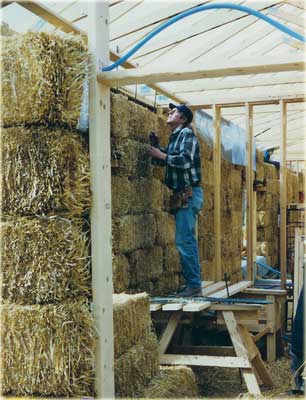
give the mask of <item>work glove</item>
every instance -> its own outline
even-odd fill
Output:
[[[149,137],[151,146],[156,147],[158,147],[159,143],[159,140],[157,134],[153,131],[151,131]]]

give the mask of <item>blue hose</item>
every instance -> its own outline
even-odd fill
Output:
[[[144,38],[122,57],[112,64],[108,66],[102,68],[102,72],[110,71],[116,68],[122,64],[150,40],[160,32],[178,21],[193,14],[212,9],[230,9],[237,10],[256,16],[256,17],[265,21],[278,29],[300,41],[305,42],[305,37],[302,35],[292,30],[286,26],[272,19],[264,14],[253,9],[245,6],[237,5],[229,3],[221,3],[219,4],[203,5],[189,10],[181,13],[171,18],[167,21],[155,29]]]

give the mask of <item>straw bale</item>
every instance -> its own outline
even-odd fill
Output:
[[[278,201],[278,200],[277,196],[272,196],[272,193],[261,192],[257,192],[257,209],[258,211],[263,210],[269,210],[273,208],[273,205],[277,205]]]
[[[278,172],[276,168],[273,164],[263,163],[265,174],[265,178],[268,179],[278,179]]]
[[[204,209],[205,210],[201,211],[198,217],[198,233],[199,237],[205,237],[214,233],[214,215],[213,211],[207,211]],[[205,196],[204,198],[204,205],[205,203]]]
[[[154,377],[150,383],[145,389],[140,397],[152,399],[150,398],[166,399],[171,398],[175,399],[184,398],[198,398],[198,389],[195,375],[191,368],[184,366],[177,366],[173,367],[160,367],[158,375]]]
[[[204,260],[200,263],[201,267],[201,271],[202,279],[205,280],[209,280],[207,281],[213,280],[211,281],[215,280],[215,267],[214,260]]]
[[[266,179],[266,188],[267,192],[269,192],[275,194],[279,194],[280,188],[280,181],[277,179]]]
[[[113,288],[115,293],[119,293],[124,292],[128,289],[129,283],[129,263],[127,258],[123,255],[113,255]]]
[[[120,216],[126,214],[130,211],[133,193],[132,192],[132,185],[127,177],[116,176],[112,176],[111,180],[112,200],[112,214],[116,216]]]
[[[214,242],[214,238],[213,234],[206,234],[204,238],[200,238],[198,241],[199,255],[201,260],[205,259],[207,260],[211,260],[214,258],[215,250]]]
[[[150,294],[157,296],[170,294],[174,292],[179,288],[181,280],[182,279],[181,274],[170,273],[168,272],[163,272],[160,276],[157,282],[154,282],[154,287],[151,293]]]
[[[157,280],[163,271],[163,249],[160,247],[155,246],[155,247],[144,249],[140,249],[135,251],[129,256],[130,272],[130,283],[132,286],[136,286],[140,289],[142,288],[142,284],[146,281]]]
[[[141,143],[135,140],[131,139],[126,139],[123,141],[118,141],[112,144],[112,153],[115,158],[119,160],[119,165],[116,169],[116,175],[121,175],[130,177],[134,179],[142,177],[147,177],[147,178],[152,176],[152,170],[151,159],[148,155],[148,144]]]
[[[165,211],[170,212],[170,198],[172,194],[172,190],[171,190],[166,186],[164,184],[164,191],[163,195],[164,205],[163,203]]]
[[[163,246],[167,244],[170,244],[175,242],[175,221],[173,215],[170,214],[166,212],[160,211],[159,211],[155,213],[157,232],[156,240],[157,244]]]
[[[273,229],[270,225],[270,227],[264,227],[266,228],[258,227],[257,230],[257,239],[259,242],[263,242],[268,241],[269,243],[272,239],[273,235]]]
[[[28,123],[65,123],[71,126],[76,126],[78,122],[82,103],[83,85],[87,70],[88,60],[87,49],[82,39],[76,35],[41,32],[29,32],[22,35],[4,38],[2,40],[1,62],[2,66],[1,70],[2,123],[6,125]]]
[[[125,397],[129,396],[133,397],[142,390],[144,386],[148,385],[151,380],[158,372],[159,367],[158,344],[155,335],[149,333],[142,341],[131,348],[115,360],[114,368],[115,376],[115,391],[117,397]]]
[[[181,270],[180,258],[179,254],[175,245],[169,245],[165,246],[163,250],[164,252],[164,264],[163,264],[165,272],[172,273],[180,272]]]
[[[203,160],[207,160],[212,161],[213,157],[213,151],[212,147],[210,147],[199,132],[196,132],[198,141],[199,143],[201,155],[201,158],[205,164],[205,161]]]
[[[230,282],[233,284],[240,282],[243,280],[241,269],[240,271],[234,272],[231,273],[230,278]]]
[[[77,218],[49,217],[21,217],[17,218],[9,218],[1,223],[1,263],[2,295],[3,299],[13,302],[25,304],[42,303],[53,301],[61,301],[82,295],[88,295],[90,291],[89,255],[86,234],[84,230],[85,221]]]
[[[2,373],[2,394],[25,395],[80,396],[92,396],[94,392],[94,350],[96,338],[94,331],[92,315],[89,311],[89,306],[86,300],[82,300],[65,302],[55,305],[30,305],[24,306],[13,304],[5,304],[1,306],[1,351]]]
[[[114,251],[125,253],[141,248],[148,247],[152,246],[155,240],[156,236],[156,222],[153,214],[146,214],[142,215],[128,215],[121,218],[113,218],[113,245]]]
[[[148,179],[144,179],[135,180],[132,184],[132,197],[131,212],[149,212],[153,210],[158,210],[162,209],[164,205],[164,201],[163,197],[164,193],[164,186],[159,180],[154,178]]]
[[[257,165],[259,164],[263,164],[264,162],[264,156],[262,151],[258,149],[256,149],[256,161]]]
[[[298,176],[299,188],[298,187],[299,192],[305,192],[306,190],[306,172],[305,170],[298,172]]]
[[[41,126],[32,126],[31,128],[15,127],[3,129],[1,145],[2,191],[2,213],[23,215],[36,214],[45,214],[53,212],[68,211],[72,214],[80,214],[90,208],[91,202],[89,164],[89,157],[88,152],[80,136],[64,129],[47,129]]]
[[[201,168],[202,180],[204,184],[213,186],[214,184],[214,171],[213,162],[204,159],[201,165]]]
[[[227,188],[228,189],[221,189],[221,195],[220,193],[221,199],[221,210],[224,212],[230,212],[235,209],[236,211],[236,208],[234,208],[234,199],[239,197],[237,192],[234,193],[231,189]]]
[[[111,133],[112,137],[117,138],[125,138],[129,137],[129,129],[130,107],[130,103],[127,97],[120,94],[111,93],[110,99],[111,101],[111,111],[110,115],[111,121]]]
[[[256,254],[258,255],[267,256],[272,254],[272,246],[271,242],[257,242],[256,247]]]
[[[233,193],[238,192],[241,190],[242,186],[242,178],[241,171],[239,170],[232,169],[229,176],[229,187],[235,192]]]
[[[256,222],[258,227],[268,227],[271,223],[271,213],[266,211],[260,211],[256,213]]]
[[[164,182],[165,176],[165,168],[161,166],[155,165],[153,166],[152,167],[152,173],[153,177],[161,181],[162,182]]]
[[[204,202],[203,206],[203,210],[208,211],[210,211],[214,209],[214,187],[212,186],[204,184],[203,188]]]
[[[119,357],[133,346],[148,336],[151,331],[151,326],[150,307],[148,295],[144,293],[135,294],[131,295],[122,293],[123,294],[113,294],[113,311],[114,333],[114,350],[115,358]]]
[[[129,102],[129,135],[136,140],[138,140],[149,144],[149,135],[151,131],[156,131],[157,127],[157,116],[152,112],[146,108],[140,105],[133,102]]]
[[[264,182],[265,176],[265,170],[263,165],[256,165],[256,180],[258,180],[262,182],[263,180]]]

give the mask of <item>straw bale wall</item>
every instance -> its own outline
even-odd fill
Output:
[[[280,192],[279,174],[275,166],[271,164],[264,163],[263,158],[263,153],[257,149],[256,154],[256,159],[257,163],[256,168],[256,179],[265,182],[264,191],[256,191],[256,204],[257,210],[256,214],[257,238],[256,253],[259,257],[261,255],[266,257],[267,264],[271,266],[277,266],[279,263],[279,236],[278,219]]]
[[[289,169],[287,169],[287,204],[295,203],[299,203],[299,195],[300,181],[304,179],[299,178],[299,174],[296,172]]]
[[[148,136],[151,130],[157,131],[162,146],[167,145],[169,134],[165,120],[162,116],[158,116],[142,106],[136,104],[119,94],[111,93],[111,129],[112,157],[117,160],[117,166],[112,168],[113,247],[116,273],[114,277],[114,290],[118,292],[125,290],[129,292],[146,291],[153,295],[167,294],[176,290],[182,281],[179,257],[175,247],[175,219],[169,212],[169,199],[171,191],[164,186],[164,168],[152,165],[147,153],[149,143]],[[240,256],[242,244],[242,212],[243,168],[222,161],[221,207],[222,211],[222,272],[229,272],[232,282],[241,280],[240,268],[241,268]],[[202,157],[202,175],[204,194],[204,207],[198,219],[198,237],[203,280],[214,279],[214,266],[206,267],[214,258],[214,219],[213,215],[214,201],[214,179],[212,150],[199,135]],[[122,263],[122,275],[120,272],[119,263]]]
[[[242,205],[244,182],[244,171],[242,167],[236,166],[222,160],[221,165],[221,273],[227,272],[230,276],[232,282],[241,281],[242,222]],[[202,153],[202,169],[204,196],[204,205],[198,219],[198,230],[199,252],[203,280],[215,280],[215,268],[214,257],[215,253],[214,224],[214,190],[213,157],[212,150],[200,136],[200,141]]]
[[[89,299],[91,295],[89,256],[89,226],[87,217],[91,204],[89,161],[88,147],[75,129],[79,119],[88,59],[86,48],[80,38],[50,33],[28,33],[3,40],[1,52],[2,105],[1,120],[2,126],[1,155],[1,276],[2,308],[1,333],[2,393],[21,395],[86,396],[94,395],[94,356],[95,340],[92,315],[89,311]]]

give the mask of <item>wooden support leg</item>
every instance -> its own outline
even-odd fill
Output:
[[[242,339],[238,330],[238,326],[236,320],[232,311],[225,311],[222,313],[228,330],[237,356],[242,357],[248,359],[249,356]],[[250,363],[250,368],[240,368],[247,387],[249,393],[257,397],[261,395],[261,392],[252,367]]]
[[[267,300],[272,302],[271,303],[267,305],[267,325],[271,327],[271,333],[267,333],[267,360],[268,362],[272,362],[276,360],[276,344],[275,323],[275,296],[267,296]]]
[[[256,373],[260,378],[264,384],[272,388],[274,385],[272,378],[269,372],[262,359],[260,352],[255,344],[253,339],[248,331],[247,327],[243,325],[238,325],[238,330],[247,350],[249,355],[249,359]]]
[[[177,327],[182,314],[181,312],[174,312],[170,317],[170,318],[164,332],[163,333],[159,343],[159,354],[161,355],[165,353],[170,342]]]

